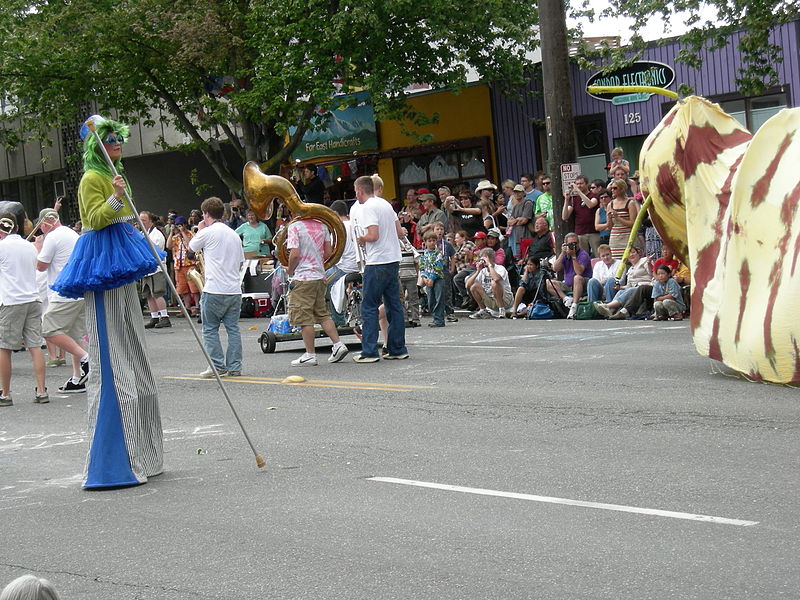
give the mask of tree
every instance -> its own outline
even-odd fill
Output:
[[[266,163],[266,170],[276,172],[309,128],[323,128],[327,116],[316,109],[327,106],[335,91],[369,90],[379,117],[424,121],[424,116],[410,114],[405,107],[403,90],[412,83],[425,82],[436,88],[464,86],[468,67],[508,88],[521,87],[530,64],[526,57],[537,43],[530,26],[536,21],[536,7],[525,0],[427,0],[113,0],[78,1],[8,0],[0,19],[0,94],[18,103],[19,111],[0,117],[16,121],[2,141],[13,144],[19,130],[42,134],[52,127],[76,119],[76,105],[95,99],[103,111],[118,110],[122,120],[151,120],[154,106],[162,109],[168,121],[192,140],[187,147],[200,150],[229,189],[241,190],[240,171],[229,169],[216,151],[220,141],[230,144],[242,159]],[[298,127],[287,143],[288,127]]]

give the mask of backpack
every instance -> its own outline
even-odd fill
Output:
[[[597,311],[593,303],[587,301],[583,301],[578,303],[575,316],[575,320],[590,320],[603,318]]]
[[[549,304],[541,301],[537,301],[531,305],[528,311],[527,319],[536,320],[547,320],[555,318],[554,313]]]

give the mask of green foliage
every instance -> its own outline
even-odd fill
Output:
[[[436,88],[464,86],[468,67],[510,89],[522,86],[528,62],[526,55],[537,44],[531,25],[536,22],[535,4],[522,0],[426,0],[147,0],[96,0],[91,3],[43,0],[6,0],[0,19],[0,94],[26,100],[14,127],[42,134],[55,125],[76,120],[76,107],[87,100],[97,102],[102,113],[116,112],[120,121],[164,119],[192,139],[191,147],[201,149],[230,189],[239,189],[239,168],[222,165],[209,142],[229,141],[243,160],[267,161],[269,170],[288,157],[319,106],[327,106],[334,92],[370,91],[379,118],[397,114],[404,102],[404,88],[421,81]],[[290,126],[300,126],[288,147],[284,137]],[[224,76],[225,93],[218,87]]]
[[[742,31],[737,47],[743,59],[736,80],[737,87],[744,93],[754,95],[763,93],[766,89],[779,83],[776,65],[783,60],[783,49],[769,39],[771,29],[781,24],[800,18],[800,4],[795,0],[675,0],[668,2],[660,0],[611,0],[610,7],[601,14],[610,15],[623,14],[634,19],[633,32],[655,19],[661,19],[665,26],[665,39],[675,21],[682,21],[689,31],[677,37],[682,46],[677,57],[678,62],[682,62],[694,68],[700,68],[702,60],[699,54],[702,49],[715,50],[723,48],[730,42],[730,34],[736,31]],[[613,68],[636,59],[644,47],[644,41],[635,35],[629,48],[613,49],[603,53]],[[701,16],[710,10],[714,10],[716,22]],[[663,39],[662,44],[673,40]]]

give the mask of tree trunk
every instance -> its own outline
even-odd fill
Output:
[[[565,10],[562,0],[538,0],[542,57],[542,66],[548,154],[545,169],[550,176],[552,182],[551,189],[553,197],[554,225],[558,249],[567,229],[561,218],[564,199],[561,181],[560,164],[576,163],[577,151],[571,91],[568,45]]]

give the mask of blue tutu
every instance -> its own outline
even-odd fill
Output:
[[[76,243],[68,262],[51,288],[63,296],[70,298],[82,298],[87,291],[97,292],[117,288],[140,279],[156,271],[159,265],[152,253],[144,235],[127,222],[112,224],[102,229],[89,231],[81,235]],[[162,258],[166,257],[166,253],[158,251]]]

